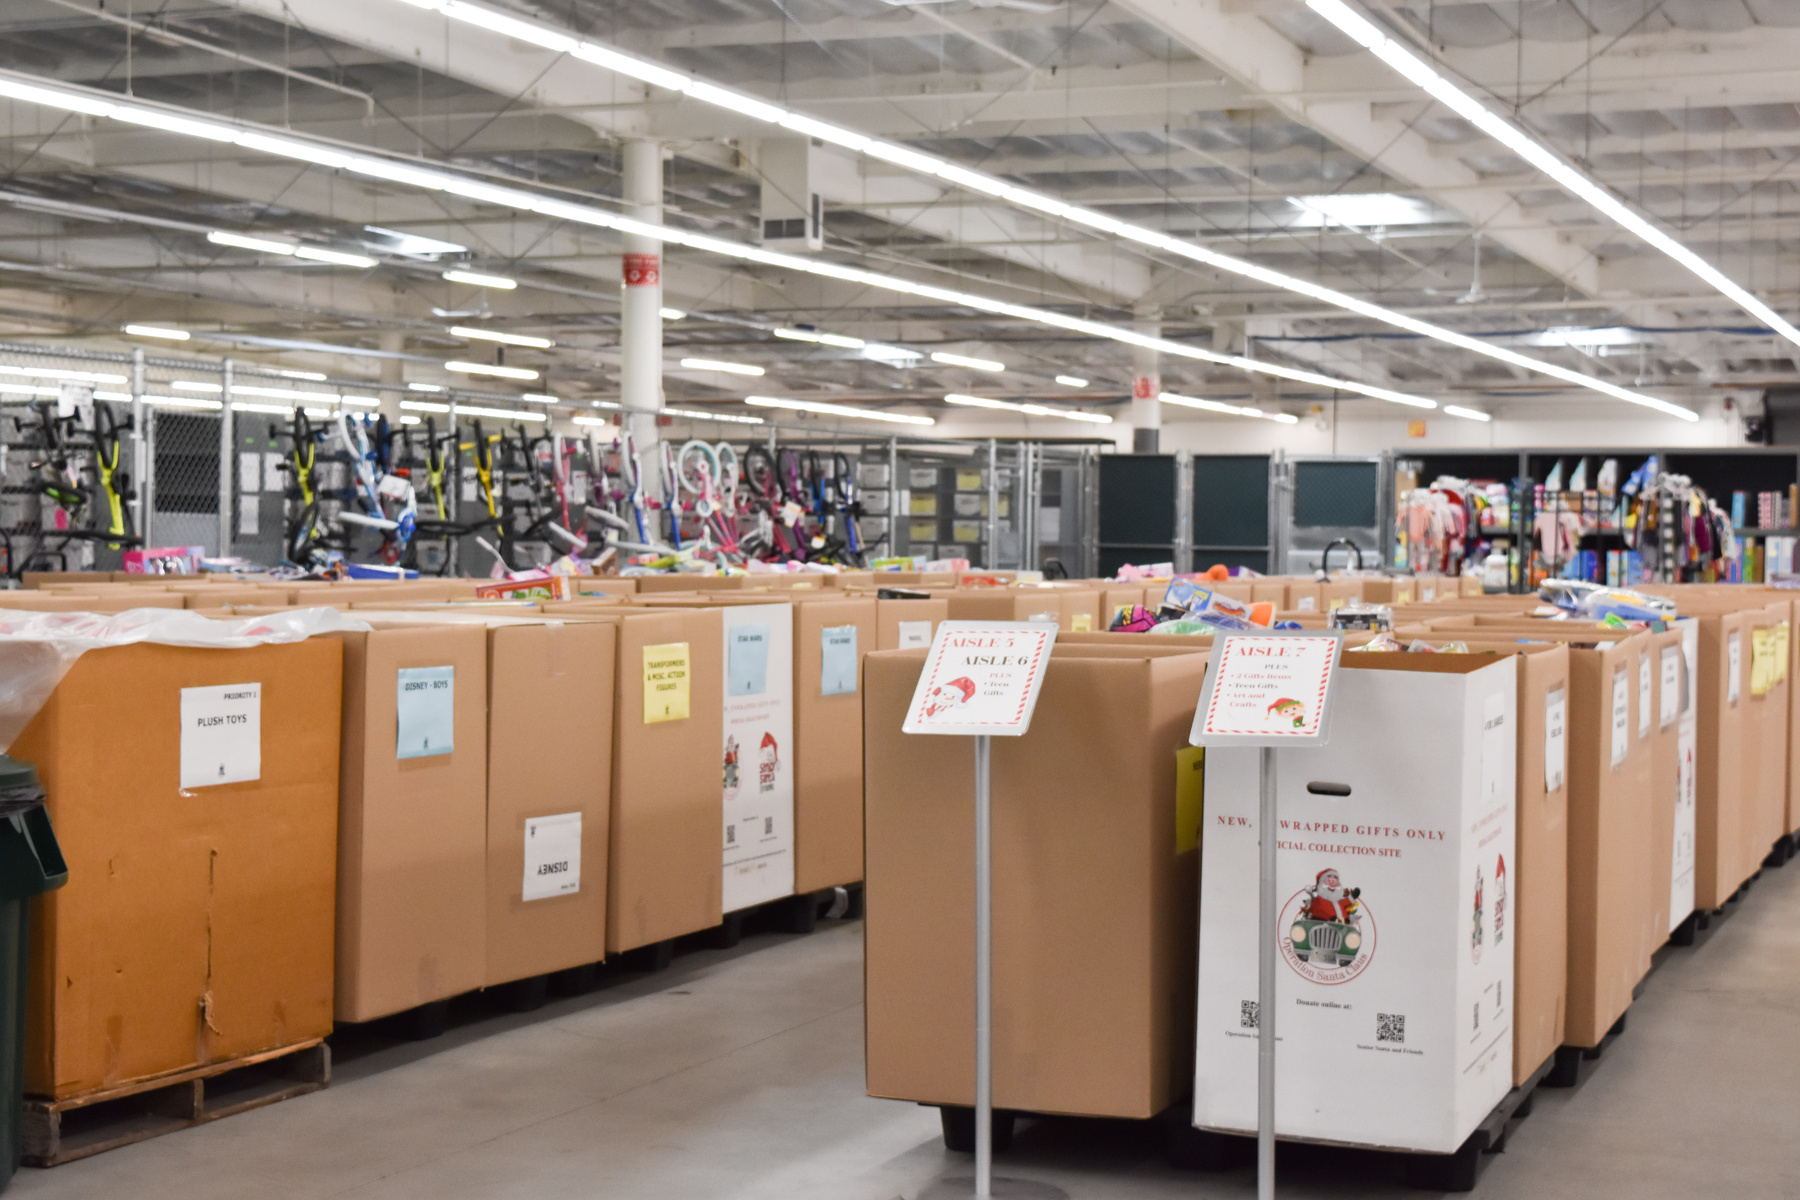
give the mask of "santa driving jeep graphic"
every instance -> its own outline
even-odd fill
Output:
[[[1348,966],[1356,959],[1364,947],[1362,889],[1345,887],[1336,868],[1325,868],[1317,873],[1314,883],[1298,893],[1299,908],[1290,931],[1289,946],[1292,958],[1316,968],[1334,969]]]

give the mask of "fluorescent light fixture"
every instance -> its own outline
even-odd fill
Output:
[[[697,419],[740,424],[761,425],[766,423],[763,418],[752,416],[728,413],[719,413],[677,408],[663,408],[663,412],[669,415]],[[575,418],[579,422],[581,418]]]
[[[456,407],[458,414],[479,417],[489,417],[506,420],[518,420],[534,422],[542,422],[548,419],[544,413],[522,410],[500,409],[482,406],[460,405]]]
[[[248,412],[279,415],[285,415],[293,412],[293,405],[277,405],[247,402],[240,402],[234,400],[231,405],[232,412]]]
[[[1671,237],[1523,129],[1492,112],[1341,0],[1307,0],[1308,6],[1392,67],[1410,82],[1544,173],[1569,193],[1675,261],[1791,342],[1800,345],[1800,331],[1767,305],[1680,242]]]
[[[659,309],[659,315],[662,320],[669,321],[676,321],[685,318],[688,314],[683,310],[666,306]]]
[[[510,278],[462,270],[448,270],[441,273],[446,281],[480,287],[507,290],[513,290],[518,286],[517,281]]]
[[[556,343],[550,339],[466,326],[451,326],[448,332],[465,338],[540,349],[549,349]]]
[[[399,407],[404,410],[441,414],[445,414],[451,412],[451,407],[448,403],[411,400],[400,400]]]
[[[1413,197],[1391,193],[1345,194],[1289,197],[1288,202],[1300,210],[1290,225],[1296,227],[1318,227],[1345,226],[1369,228],[1433,223],[1440,220],[1429,204]]]
[[[207,139],[231,141],[249,150],[428,191],[464,194],[479,186],[485,201],[585,226],[611,230],[730,259],[811,275],[1047,326],[1093,338],[1155,350],[1168,357],[1202,362],[1422,408],[1436,408],[1435,401],[1289,366],[1230,355],[1069,314],[1001,300],[802,255],[789,254],[633,218],[616,211],[513,187],[490,185],[452,171],[367,152],[345,149],[237,122],[209,118]],[[1591,375],[1529,357],[1324,288],[1218,254],[1203,247],[1020,190],[995,179],[991,193],[1039,211],[1081,222],[1110,235],[1136,241],[1285,289],[1526,369],[1690,421],[1700,419],[1696,412]],[[73,85],[28,83],[15,73],[0,71],[0,96],[66,110],[112,117],[142,102],[115,101]],[[794,131],[876,154],[877,142],[792,113],[781,122]],[[917,361],[916,352],[866,346],[862,355],[898,366]],[[971,187],[988,178],[946,163],[938,171],[939,176]],[[940,161],[906,150],[893,162]],[[590,57],[577,50],[573,56],[599,62],[616,51]],[[687,78],[661,68],[654,69],[679,80]]]
[[[300,370],[278,369],[273,372],[280,377],[321,382],[327,379],[326,373]]]
[[[224,231],[215,230],[207,233],[207,240],[214,244],[285,256],[294,255],[296,247],[293,243]]]
[[[81,382],[122,384],[127,382],[127,376],[51,368],[31,368],[0,365],[0,374],[15,375],[33,378],[45,378]]]
[[[218,400],[203,399],[195,397],[183,397],[152,395],[147,394],[143,397],[146,402],[154,406],[218,411],[223,409],[223,403]]]
[[[1297,424],[1299,418],[1291,414],[1266,411],[1258,408],[1233,405],[1221,402],[1164,392],[1158,397],[1161,402],[1178,406],[1232,415],[1263,419],[1285,424]]]
[[[863,339],[811,330],[784,327],[775,329],[774,336],[785,339],[822,344],[849,349],[863,349],[867,344]]]
[[[904,348],[874,343],[866,343],[861,349],[861,356],[866,359],[884,363],[899,369],[913,366],[924,357],[923,353]]]
[[[1114,419],[1109,415],[1085,413],[1029,403],[1022,403],[957,394],[946,394],[943,399],[949,404],[1012,411],[1035,416],[1052,416],[1082,422],[1097,424],[1112,424]]]
[[[347,394],[343,394],[338,397],[339,402],[344,405],[373,408],[380,406],[381,400],[375,397]]]
[[[945,352],[932,352],[929,356],[932,361],[943,364],[990,372],[1001,372],[1006,369],[1003,363]]]
[[[1458,406],[1445,404],[1442,410],[1448,415],[1485,423],[1492,420],[1491,414]]]
[[[13,395],[42,396],[60,395],[60,389],[56,388],[16,384],[0,384],[0,394]]]
[[[1070,375],[1056,375],[1054,381],[1061,385],[1073,388],[1085,388],[1089,386],[1089,380],[1084,378]]]
[[[681,366],[689,369],[714,371],[746,376],[759,377],[765,374],[764,368],[755,365],[694,358],[685,358],[679,361]]]
[[[404,414],[399,417],[400,425],[407,426],[415,426],[423,423],[423,419],[414,415]]]
[[[584,426],[612,426],[612,421],[608,418],[585,416],[576,416],[572,418],[573,424]]]
[[[1567,346],[1587,349],[1648,344],[1654,340],[1650,335],[1629,327],[1557,327],[1527,335],[1523,340],[1525,344],[1545,346]]]
[[[548,404],[563,404],[567,402],[552,395],[540,393],[524,393],[519,398],[524,401]]]
[[[900,424],[925,426],[936,425],[935,420],[931,418],[879,411],[821,402],[771,397],[751,396],[745,398],[745,403],[753,406],[781,408],[824,415],[830,415]]]
[[[469,248],[460,244],[376,226],[365,225],[362,232],[374,235],[383,248],[392,253],[410,257],[433,257],[445,255],[468,253]]]
[[[189,332],[178,329],[137,324],[128,324],[124,326],[124,333],[133,336],[155,338],[176,341],[188,341],[191,336]]]
[[[442,385],[418,382],[412,382],[407,385],[409,390],[421,392],[436,393],[446,390]]]
[[[540,372],[532,369],[501,366],[452,360],[444,363],[444,369],[461,373],[521,380],[534,380],[540,378]]]
[[[201,381],[187,380],[175,380],[168,385],[172,390],[189,392],[220,393],[223,389],[221,384]]]
[[[294,256],[301,259],[364,269],[372,268],[378,264],[378,260],[366,255],[304,245],[298,245],[293,250]]]

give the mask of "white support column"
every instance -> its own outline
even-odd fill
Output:
[[[1153,454],[1160,452],[1161,406],[1159,397],[1162,390],[1158,352],[1153,349],[1132,347],[1133,372],[1131,412],[1132,452]],[[1161,335],[1160,310],[1139,311],[1133,324],[1136,331],[1156,337]]]
[[[133,515],[133,528],[145,547],[150,547],[151,485],[150,421],[152,414],[144,402],[146,383],[146,366],[143,348],[133,348],[132,353],[131,396],[132,429],[130,479],[133,497],[130,503]]]
[[[218,543],[216,553],[221,557],[229,557],[232,552],[233,527],[234,469],[236,441],[234,415],[232,407],[234,384],[234,361],[228,357],[221,362],[221,403],[219,433],[218,483]]]
[[[621,352],[621,383],[622,425],[633,434],[645,473],[646,494],[661,495],[659,437],[656,415],[663,407],[662,374],[662,302],[660,242],[626,234],[622,239]],[[628,216],[660,224],[662,220],[663,167],[660,142],[640,139],[623,143],[623,196]]]

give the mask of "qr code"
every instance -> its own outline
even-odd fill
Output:
[[[1257,1001],[1246,1000],[1241,1002],[1240,1013],[1240,1027],[1253,1029],[1258,1028],[1259,1006]]]
[[[1404,1044],[1406,1019],[1404,1015],[1395,1014],[1377,1013],[1376,1041]]]

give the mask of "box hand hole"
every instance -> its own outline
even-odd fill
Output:
[[[1348,784],[1324,781],[1313,781],[1306,784],[1306,790],[1309,794],[1338,797],[1347,797],[1351,795],[1351,788]]]

